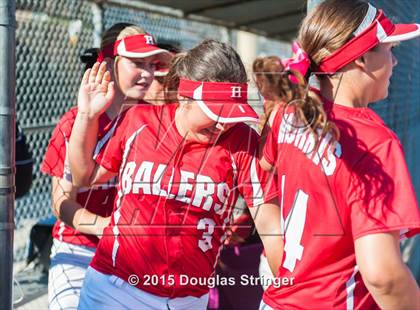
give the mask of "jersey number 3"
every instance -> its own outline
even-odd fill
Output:
[[[203,234],[202,239],[198,241],[198,245],[200,249],[204,252],[212,248],[212,235],[214,231],[215,226],[215,222],[212,219],[208,218],[204,218],[199,221],[197,226],[197,230],[204,230]]]

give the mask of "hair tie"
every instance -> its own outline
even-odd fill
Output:
[[[311,62],[309,57],[307,53],[302,49],[298,42],[293,42],[292,46],[293,56],[292,58],[286,59],[282,61],[284,68],[285,71],[288,71],[293,70],[298,72],[305,78],[306,74],[307,74],[310,67]],[[296,84],[300,84],[295,76],[289,76],[290,81]]]

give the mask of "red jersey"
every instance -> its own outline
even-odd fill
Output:
[[[73,126],[77,113],[77,108],[73,108],[64,114],[57,125],[54,130],[45,154],[44,160],[41,166],[41,171],[52,176],[65,179],[71,182],[72,178],[70,168],[68,161],[68,145]],[[76,200],[81,205],[91,212],[105,217],[111,214],[116,193],[116,179],[102,185],[89,188],[83,188],[79,189]],[[99,240],[96,236],[81,233],[77,231],[58,219],[53,228],[53,238],[73,244],[92,247],[96,247]],[[111,134],[106,135],[106,126],[112,122],[105,113],[99,118],[99,139],[106,140]]]
[[[232,212],[239,193],[250,207],[257,206],[278,195],[274,184],[268,184],[268,175],[260,169],[256,155],[258,148],[258,134],[247,125],[240,123],[229,129],[214,144],[202,144],[184,139],[179,133],[175,125],[176,103],[162,106],[137,106],[130,109],[122,116],[113,136],[97,158],[97,162],[108,170],[119,173],[118,195],[110,226],[106,228],[90,266],[103,273],[115,275],[152,294],[169,297],[200,296],[208,292],[207,278],[213,274],[219,251],[226,237],[225,231],[232,219]],[[132,281],[131,275],[137,276],[139,281]]]
[[[305,128],[295,125],[294,110],[290,107],[277,113],[264,150],[264,158],[277,168],[285,245],[282,265],[277,273],[277,277],[293,278],[293,284],[268,288],[263,297],[264,302],[275,309],[304,309],[308,307],[315,309],[375,309],[379,308],[366,288],[356,265],[354,240],[365,235],[398,230],[403,236],[409,229],[413,234],[420,226],[420,217],[415,194],[409,174],[401,145],[396,135],[389,129],[375,112],[368,108],[352,108],[326,102],[325,107],[329,117],[338,127],[340,134],[339,140],[331,144],[330,134],[320,141],[318,151],[314,151],[315,139]]]

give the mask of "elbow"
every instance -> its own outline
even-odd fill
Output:
[[[367,288],[373,293],[373,292],[377,294],[384,295],[390,295],[394,291],[395,291],[398,286],[404,283],[404,275],[398,275],[402,272],[393,272],[390,270],[372,270],[362,275],[363,280]]]

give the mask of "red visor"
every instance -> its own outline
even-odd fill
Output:
[[[190,98],[197,102],[198,105],[209,118],[217,122],[224,123],[229,123],[244,122],[248,121],[253,122],[258,122],[258,116],[248,103],[247,100],[247,84],[218,82],[204,82],[181,79],[179,84],[178,93],[181,96]]]
[[[381,43],[397,42],[414,38],[420,35],[420,25],[416,24],[393,24],[384,14],[383,10],[378,10],[369,4],[369,9],[364,19],[358,28],[354,33],[355,37],[333,53],[322,60],[317,69],[318,72],[335,73],[340,69],[358,58],[374,47]]]
[[[171,54],[169,51],[159,48],[156,43],[154,37],[149,34],[140,34],[127,37],[117,41],[109,45],[102,49],[98,57],[97,61],[101,62],[104,58],[109,57],[113,58],[118,55],[123,56],[129,58],[143,58],[155,55],[158,55],[164,58],[164,62],[171,58]]]

